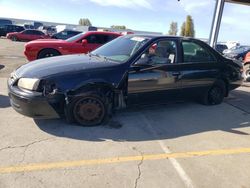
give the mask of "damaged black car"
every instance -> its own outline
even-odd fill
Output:
[[[127,35],[118,38],[87,54],[71,55],[53,57],[34,61],[22,66],[12,73],[8,81],[9,95],[12,107],[18,112],[24,115],[34,118],[49,118],[64,117],[70,122],[76,122],[85,126],[89,126],[101,124],[113,111],[126,107],[132,95],[138,95],[143,96],[149,93],[154,97],[158,97],[157,93],[161,93],[160,97],[166,97],[168,93],[173,92],[177,94],[192,95],[202,103],[208,105],[213,105],[220,104],[230,91],[240,86],[242,81],[242,68],[241,64],[225,58],[212,48],[205,43],[196,39],[170,36],[155,36],[133,35]]]

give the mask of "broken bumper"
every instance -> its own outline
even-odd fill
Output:
[[[8,83],[8,87],[9,91],[8,93],[10,100],[11,106],[18,112],[23,115],[31,117],[35,119],[42,118],[46,119],[51,118],[58,118],[60,117],[58,113],[57,112],[56,107],[58,106],[59,102],[57,98],[48,98],[42,95],[42,93],[30,91],[19,89],[19,88],[15,86],[10,86]]]

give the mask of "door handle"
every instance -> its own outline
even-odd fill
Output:
[[[173,72],[172,75],[174,76],[178,76],[182,73],[178,72]]]

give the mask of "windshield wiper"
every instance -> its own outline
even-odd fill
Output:
[[[89,53],[90,58],[92,56],[94,56],[100,58],[106,61],[108,60],[108,58],[104,56],[102,56],[98,54]]]

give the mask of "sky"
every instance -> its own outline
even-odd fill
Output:
[[[41,0],[0,0],[0,17],[6,17],[24,19],[64,23],[77,24],[80,18],[88,18],[91,22],[93,26],[105,27],[109,27],[112,25],[124,25],[129,29],[146,31],[161,32],[164,34],[168,33],[170,23],[174,21],[178,23],[179,31],[182,24],[185,20],[187,15],[191,15],[193,19],[197,38],[208,38],[212,21],[214,8],[215,4],[215,0],[138,0]],[[225,5],[219,36],[219,41],[238,41],[242,44],[250,44],[250,28],[249,24],[250,12],[250,6],[239,5],[227,3]]]

